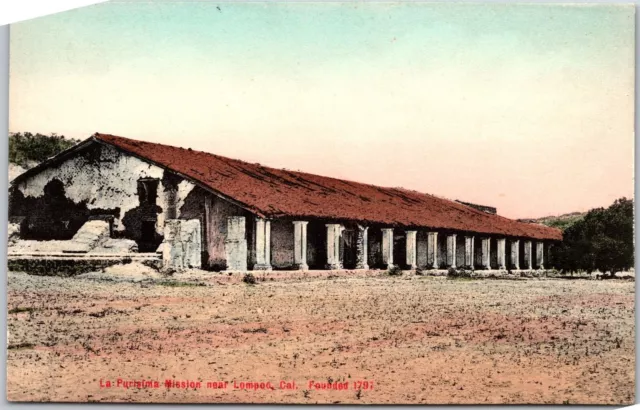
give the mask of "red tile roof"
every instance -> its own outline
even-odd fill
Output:
[[[541,225],[519,222],[496,215],[491,215],[456,202],[430,195],[404,189],[382,187],[305,173],[272,168],[198,151],[103,134],[96,134],[91,137],[178,173],[264,217],[321,218],[383,224],[393,226],[434,228],[540,239],[562,240],[562,234],[560,230]]]

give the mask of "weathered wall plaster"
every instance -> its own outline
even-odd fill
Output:
[[[271,220],[271,263],[274,269],[289,269],[293,268],[294,262],[294,254],[293,250],[294,246],[294,227],[292,222],[285,220]]]
[[[165,171],[161,168],[108,146],[96,144],[60,163],[43,170],[16,185],[12,193],[12,204],[9,215],[22,215],[28,218],[27,225],[35,240],[40,233],[44,239],[55,239],[56,231],[62,233],[61,240],[71,235],[84,223],[90,214],[103,213],[114,215],[114,231],[124,237],[138,239],[140,226],[136,223],[142,216],[148,217],[151,213],[155,221],[155,232],[160,239],[163,235],[166,211],[170,206],[169,201],[173,200],[178,211],[196,185],[177,176],[172,178],[176,186],[170,187],[166,186]],[[139,210],[138,180],[142,178],[159,179],[155,209]],[[49,197],[54,190],[58,204],[51,207]],[[168,195],[169,187],[175,191],[176,195]],[[130,215],[131,227],[126,224],[128,213]],[[37,216],[40,209],[43,213],[42,217]],[[60,227],[54,224],[60,220]],[[55,209],[44,210],[48,206]],[[64,232],[65,228],[69,228],[69,232]]]
[[[219,270],[225,270],[227,267],[225,241],[227,237],[228,223],[228,217],[235,216],[246,216],[245,221],[245,238],[251,238],[251,230],[249,225],[253,222],[253,218],[250,218],[248,212],[226,201],[211,194],[207,194],[204,199],[205,209],[205,230],[206,256],[208,268]],[[249,244],[252,241],[248,240]]]
[[[247,270],[248,260],[247,252],[246,219],[244,216],[231,216],[227,218],[227,236],[225,242],[226,265],[228,271],[243,271]]]
[[[192,268],[200,268],[201,264],[201,228],[199,219],[192,220],[168,220],[165,225],[165,232],[164,236],[165,240],[162,247],[163,268],[168,271],[179,271]]]

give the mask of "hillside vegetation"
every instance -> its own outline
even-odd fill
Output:
[[[582,212],[575,212],[556,216],[549,216],[536,219],[527,219],[526,222],[537,223],[556,228],[560,229],[563,231],[580,221],[585,217],[586,213]]]
[[[542,218],[538,219],[537,222],[551,227],[560,229],[564,231],[575,223],[580,221],[584,219],[586,212],[574,212],[558,216],[549,216]]]
[[[35,164],[39,163],[80,142],[79,140],[72,139],[68,139],[63,136],[53,133],[49,135],[40,134],[40,133],[33,134],[29,132],[23,133],[9,133],[9,162],[24,168],[30,168]]]

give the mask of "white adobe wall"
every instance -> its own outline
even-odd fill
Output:
[[[164,225],[168,204],[162,181],[164,170],[152,164],[121,152],[110,146],[96,145],[96,147],[80,153],[53,167],[45,169],[20,183],[17,187],[24,195],[37,198],[44,195],[44,187],[51,181],[56,178],[64,184],[66,197],[77,203],[86,201],[88,209],[111,209],[120,207],[120,219],[130,210],[139,206],[139,200],[137,190],[137,181],[141,178],[159,178],[157,205],[163,209],[162,213],[158,215],[156,230],[161,236],[164,232]],[[196,185],[183,179],[178,186],[177,207],[178,215],[186,197]],[[123,225],[116,221],[113,229],[124,230]]]

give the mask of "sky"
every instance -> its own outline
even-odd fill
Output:
[[[110,2],[10,25],[10,132],[51,132],[82,140],[97,132],[196,149],[267,165],[386,186],[399,187],[496,207],[500,215],[515,218],[542,217],[606,206],[622,196],[633,197],[634,6],[407,3],[240,3],[197,2]]]

